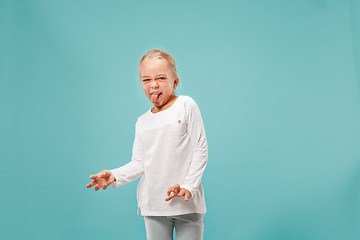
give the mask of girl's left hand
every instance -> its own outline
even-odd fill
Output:
[[[180,186],[179,184],[175,184],[175,185],[169,188],[167,192],[168,197],[164,200],[168,201],[175,197],[175,196],[180,197],[184,196],[185,197],[185,201],[188,201],[189,198],[191,198],[191,194],[190,191],[185,188],[180,188]]]

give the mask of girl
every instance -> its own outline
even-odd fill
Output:
[[[196,240],[203,239],[204,217],[206,210],[203,187],[200,181],[207,163],[208,157],[207,141],[200,111],[196,103],[191,97],[183,95],[175,96],[174,92],[179,82],[174,59],[166,52],[159,50],[151,50],[141,58],[139,66],[139,75],[145,95],[155,105],[138,118],[135,127],[135,137],[133,146],[132,159],[129,163],[119,168],[110,170],[104,170],[97,174],[89,176],[94,181],[86,185],[89,188],[95,186],[96,192],[101,188],[105,189],[110,185],[115,188],[131,182],[141,177],[137,189],[138,213],[144,216],[147,238],[151,240],[173,239],[173,230],[175,226],[177,240]]]

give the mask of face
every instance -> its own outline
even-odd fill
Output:
[[[174,90],[177,87],[179,80],[178,78],[174,78],[167,69],[167,64],[165,60],[159,59],[146,59],[141,63],[140,70],[140,76],[144,92],[147,97],[154,105],[155,112],[167,109],[172,104],[175,99]]]

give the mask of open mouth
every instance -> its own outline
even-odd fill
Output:
[[[152,93],[151,96],[151,101],[152,103],[156,103],[162,94],[163,93],[160,92],[156,93]]]

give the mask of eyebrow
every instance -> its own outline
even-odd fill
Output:
[[[166,76],[166,74],[165,73],[161,73],[157,75],[159,76],[163,75]],[[148,78],[150,76],[142,76],[142,78]]]

